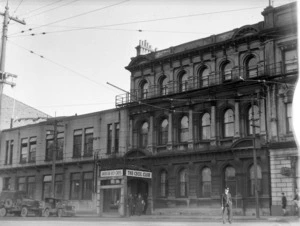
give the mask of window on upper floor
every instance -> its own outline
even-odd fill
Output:
[[[186,197],[188,192],[186,191],[188,190],[187,185],[188,184],[187,181],[187,170],[185,169],[181,169],[179,172],[179,197]]]
[[[119,147],[120,131],[120,125],[119,123],[115,123],[115,132],[114,145],[114,149],[115,153],[118,153],[119,151]]]
[[[168,141],[168,121],[167,119],[163,119],[160,123],[158,135],[158,140],[159,145],[166,145]]]
[[[53,131],[47,131],[46,140],[46,161],[51,161],[53,158],[53,152],[55,148],[56,150],[56,154],[55,156],[56,160],[61,160],[63,159],[63,155],[64,137],[64,132],[57,132],[56,138],[57,140],[55,145],[54,138],[54,136]]]
[[[179,135],[179,142],[187,142],[188,140],[189,125],[189,121],[187,116],[183,116],[183,118],[182,116],[180,120]]]
[[[258,66],[256,58],[253,56],[249,57],[246,61],[246,66],[245,64],[246,70],[246,74],[247,76],[245,77],[250,78],[257,77],[258,75]]]
[[[147,81],[143,81],[141,85],[141,99],[147,99],[149,90],[149,83]]]
[[[188,90],[188,74],[184,71],[180,73],[179,76],[179,92],[183,92]]]
[[[84,154],[82,155],[87,156],[92,156],[93,154],[93,150],[94,132],[93,128],[87,128],[83,131],[85,131],[84,140]]]
[[[211,137],[211,128],[210,115],[209,113],[205,113],[205,115],[204,113],[201,119],[201,140],[209,140]]]
[[[8,164],[9,156],[10,141],[8,140],[6,141],[5,150],[5,159],[4,164],[7,165]]]
[[[297,50],[295,49],[284,50],[284,68],[286,73],[293,72],[298,70],[298,65],[297,54]]]
[[[199,73],[200,85],[200,87],[207,87],[209,84],[209,69],[206,67],[205,67],[201,69]]]
[[[112,124],[108,124],[107,127],[107,154],[113,153],[112,152],[112,135],[113,131]]]
[[[162,197],[167,197],[168,193],[168,175],[166,170],[162,170],[160,173],[160,186],[159,191],[160,189],[160,194],[158,194]]]
[[[252,106],[254,107],[251,106],[248,111],[248,121],[247,125],[248,129],[248,135],[252,135],[253,133],[253,129],[255,129],[255,134],[259,134],[260,132],[260,122],[259,107],[256,105]]]
[[[233,137],[234,135],[234,116],[233,111],[232,109],[228,109],[224,112],[223,123],[223,134],[225,138],[228,137]]]
[[[228,81],[232,80],[232,66],[230,62],[228,61],[226,61],[226,62],[222,64],[221,68],[221,72],[223,80],[224,81]]]
[[[9,163],[11,165],[13,162],[13,151],[14,147],[13,149],[14,145],[14,140],[11,140],[10,145],[10,153],[8,165]]]
[[[292,114],[292,103],[288,102],[290,103],[286,103],[286,119],[287,129],[287,133],[292,133],[293,129]]]
[[[53,156],[52,155],[52,151],[54,147],[54,143],[53,134],[51,131],[47,131],[46,140],[46,156],[45,160],[48,161],[52,160]]]
[[[141,126],[140,131],[140,147],[142,148],[146,148],[148,144],[148,138],[149,126],[148,122],[144,122]]]
[[[210,168],[206,167],[202,169],[201,176],[201,196],[204,197],[210,197],[211,195],[211,172]]]
[[[58,132],[57,135],[57,147],[56,158],[57,160],[61,160],[63,159],[63,155],[64,141],[64,132]]]
[[[37,138],[35,137],[31,137],[29,141],[29,162],[35,162],[36,160],[36,150]]]
[[[21,139],[21,148],[20,159],[20,163],[26,163],[28,155],[28,138],[25,138]]]
[[[167,95],[168,93],[167,79],[166,76],[163,76],[159,81],[159,94],[162,95]]]
[[[73,137],[73,157],[76,158],[81,157],[82,143],[82,129],[76,129],[78,130],[74,130]]]
[[[248,192],[249,196],[255,196],[255,170],[254,165],[252,165],[249,170],[249,174],[248,179],[249,180],[248,185]],[[257,167],[257,189],[259,193],[261,190],[261,185],[262,175],[261,168],[258,164]]]

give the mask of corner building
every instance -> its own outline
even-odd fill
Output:
[[[291,111],[295,86],[298,76],[298,67],[296,2],[275,8],[270,6],[262,12],[264,21],[173,47],[154,52],[146,41],[141,41],[137,47],[137,56],[133,58],[126,68],[131,72],[131,92],[116,96],[116,107],[128,109],[129,121],[129,134],[127,158],[132,166],[152,173],[152,181],[139,179],[128,185],[128,193],[135,192],[147,196],[149,212],[160,214],[168,213],[177,214],[220,214],[220,198],[225,186],[229,186],[233,199],[234,215],[254,215],[256,210],[255,189],[258,193],[258,207],[261,215],[274,215],[281,214],[280,193],[286,191],[289,201],[287,206],[291,209],[292,197],[299,182],[298,163],[298,152],[293,134]],[[257,186],[255,186],[255,160],[257,175]]]

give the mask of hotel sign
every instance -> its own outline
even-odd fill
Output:
[[[132,170],[128,170],[127,168],[126,172],[126,176],[136,177],[143,178],[147,178],[151,179],[152,177],[152,173],[150,172],[144,171]]]
[[[121,169],[117,169],[119,170],[109,170],[101,171],[100,173],[100,177],[116,177],[123,176],[123,170]]]

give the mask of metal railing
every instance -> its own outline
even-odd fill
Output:
[[[257,67],[246,68],[244,67],[234,68],[230,71],[225,74],[221,72],[212,72],[206,77],[194,76],[183,82],[175,81],[171,81],[167,83],[168,84],[163,86],[159,85],[155,85],[149,86],[149,88],[145,93],[145,90],[137,89],[133,89],[130,93],[126,93],[116,96],[115,103],[117,107],[125,105],[134,102],[151,98],[162,97],[167,95],[181,93],[189,91],[203,88],[207,88],[213,86],[225,84],[231,82],[241,81],[241,78],[246,79],[254,79],[264,76],[272,77],[273,76],[289,74],[298,72],[298,60],[296,59],[289,62],[279,62],[274,64],[264,65],[257,65]]]

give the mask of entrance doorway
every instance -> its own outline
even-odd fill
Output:
[[[103,213],[119,214],[120,195],[120,190],[119,188],[117,189],[104,189],[103,192]]]
[[[145,203],[144,209],[142,213],[142,214],[146,214],[147,209],[148,205],[148,182],[144,181],[146,180],[138,179],[132,179],[128,180],[128,194],[132,194],[132,195],[134,198],[135,201],[140,193]]]

